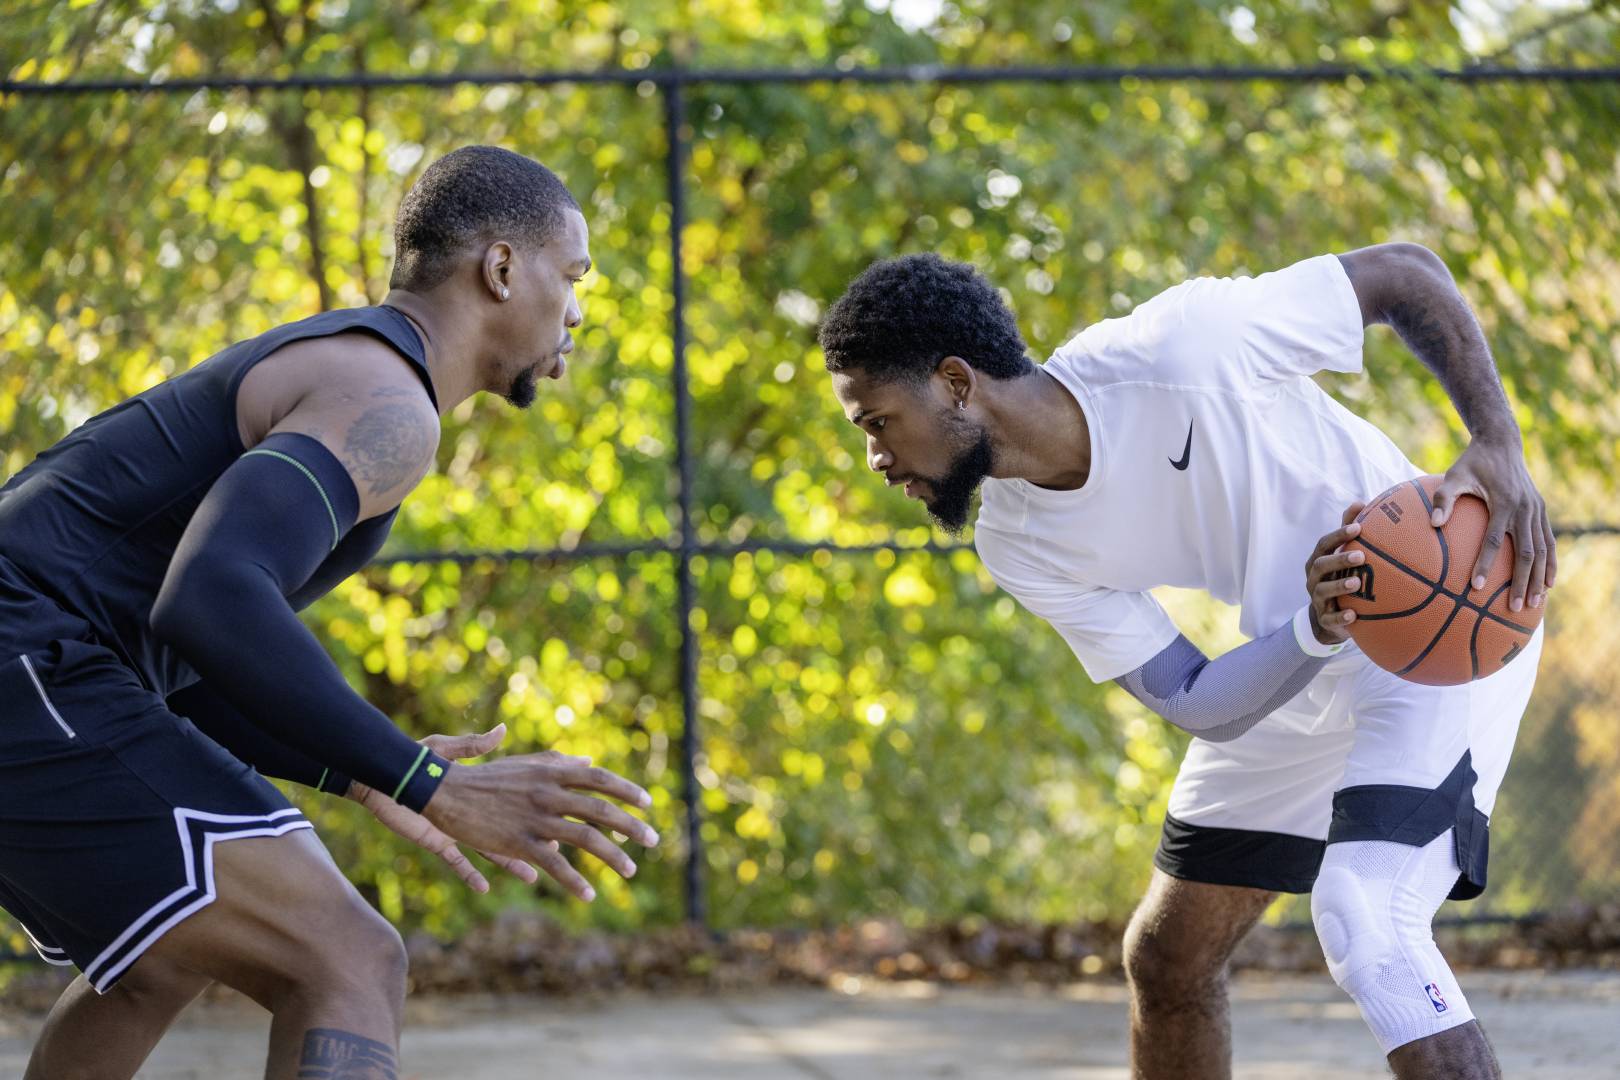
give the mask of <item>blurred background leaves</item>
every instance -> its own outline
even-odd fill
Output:
[[[693,84],[685,92],[690,151],[684,245],[699,541],[928,542],[915,508],[865,475],[861,444],[829,398],[813,333],[821,312],[871,259],[917,249],[972,261],[1007,293],[1035,356],[1189,275],[1258,273],[1310,255],[1399,238],[1427,243],[1444,257],[1485,325],[1526,435],[1532,468],[1562,522],[1612,522],[1613,475],[1620,464],[1620,126],[1617,82],[1458,82],[1425,77],[1416,65],[1613,65],[1620,32],[1614,9],[1341,3],[772,2],[379,4],[368,0],[33,4],[4,0],[0,68],[16,81],[731,68],[1082,64],[1360,65],[1402,76],[1328,81]],[[469,401],[448,418],[437,468],[404,506],[391,552],[483,551],[665,542],[676,528],[668,204],[661,91],[627,83],[0,95],[0,473],[9,474],[85,418],[244,337],[326,307],[375,303],[386,292],[393,207],[422,167],[458,144],[496,142],[546,161],[585,206],[597,266],[582,290],[586,319],[568,381],[521,415],[492,400]],[[878,913],[916,924],[966,914],[1058,921],[1122,917],[1139,893],[1184,739],[1115,688],[1090,686],[1057,637],[995,590],[971,553],[755,553],[697,559],[703,831],[710,912],[717,926],[831,924]],[[416,734],[510,725],[508,749],[582,752],[649,785],[664,843],[629,884],[591,870],[603,898],[589,909],[509,883],[476,898],[344,804],[301,796],[339,860],[388,916],[447,937],[505,907],[543,905],[567,923],[630,928],[680,919],[678,641],[674,558],[653,552],[618,558],[414,562],[369,568],[310,611],[309,620],[363,693]],[[1620,744],[1612,720],[1620,637],[1603,617],[1620,591],[1620,540],[1603,535],[1566,543],[1547,660],[1496,824],[1492,894],[1469,910],[1523,911],[1620,888]],[[1328,383],[1428,469],[1443,470],[1466,438],[1438,385],[1388,332],[1369,334],[1366,375]],[[1212,653],[1238,642],[1232,612],[1179,593],[1168,597],[1180,625]]]

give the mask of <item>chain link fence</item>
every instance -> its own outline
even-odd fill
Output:
[[[411,550],[387,556],[315,612],[322,633],[375,702],[426,732],[497,710],[527,743],[565,742],[590,726],[603,758],[659,787],[659,814],[682,838],[605,917],[633,925],[649,910],[719,927],[819,922],[878,912],[915,924],[965,913],[1048,921],[1121,918],[1143,882],[1182,741],[1115,691],[1087,686],[1057,637],[997,594],[969,551],[943,546],[887,503],[864,525],[844,492],[870,482],[835,433],[818,441],[776,426],[765,391],[751,412],[714,391],[727,379],[752,379],[773,392],[824,395],[808,344],[818,300],[793,288],[740,300],[775,338],[727,353],[738,324],[718,296],[738,276],[715,241],[716,223],[746,204],[763,164],[721,165],[736,130],[898,112],[897,129],[850,128],[844,163],[827,168],[811,201],[854,197],[868,155],[914,155],[955,136],[935,123],[947,90],[977,93],[970,115],[1017,127],[1080,108],[1100,125],[1127,107],[1149,121],[1177,110],[1285,112],[1321,125],[1345,124],[1353,111],[1293,92],[1480,101],[1480,125],[1534,103],[1573,128],[1548,127],[1559,146],[1576,146],[1617,100],[1620,71],[1489,69],[1392,73],[1350,68],[922,68],[866,71],[657,71],[42,83],[0,82],[10,145],[77,123],[112,139],[131,124],[213,127],[261,114],[274,136],[292,115],[315,140],[282,139],[295,171],[262,177],[263,197],[308,207],[333,175],[360,175],[358,223],[374,232],[385,214],[365,203],[400,178],[366,172],[384,160],[404,174],[437,143],[560,134],[533,114],[604,93],[641,110],[614,158],[604,137],[578,153],[610,187],[661,168],[661,193],[639,204],[654,227],[624,235],[645,304],[636,333],[658,338],[576,410],[546,415],[576,435],[614,406],[646,429],[603,458],[575,461],[607,509],[619,494],[654,509],[605,526],[537,527],[545,546],[526,547],[520,525],[469,551],[440,516],[401,521]],[[1452,915],[1516,919],[1620,893],[1619,639],[1607,614],[1620,598],[1620,528],[1565,526],[1542,673],[1493,822],[1492,890]],[[83,415],[141,387],[144,375],[91,392],[34,389],[35,367],[68,348],[86,373],[119,359],[51,336],[64,318],[88,333],[74,280],[119,268],[46,243],[47,285],[14,289],[0,309],[0,335],[11,333],[14,450],[38,451],[67,414]],[[974,158],[968,212],[907,213],[875,249],[919,244],[954,228],[955,255],[1005,263],[1072,225],[1055,212],[1020,211],[991,250],[973,248],[974,214],[1068,181],[1058,166],[1027,161],[1021,178]],[[321,303],[375,300],[383,253],[366,242],[302,246],[295,213],[269,263],[312,257]],[[34,214],[38,185],[60,186],[64,207],[83,206],[117,166],[51,134],[64,159],[13,165],[7,217]],[[346,852],[385,911],[423,911],[429,929],[454,930],[390,850],[371,859],[357,846]],[[1419,416],[1437,403],[1412,380],[1343,390],[1353,406],[1389,412],[1435,459],[1445,431]],[[459,475],[500,468],[499,443],[455,450],[438,497],[472,514],[485,498],[523,513],[519,482],[457,484]],[[1123,257],[1119,267],[1161,287],[1205,264],[1233,262],[1196,214],[1186,262]],[[1034,342],[1053,343],[1074,327],[1043,269],[1017,264]],[[169,310],[149,288],[98,304],[128,342]],[[369,143],[385,96],[396,95],[445,130]],[[1173,184],[1192,169],[1171,133],[1143,138],[1119,168],[1164,168]],[[1112,314],[1133,300],[1085,278],[1091,242],[1073,237],[1074,291],[1097,287]],[[1181,605],[1200,643],[1229,640],[1220,611]],[[815,262],[813,219],[782,240],[788,270]],[[1276,207],[1248,243],[1283,247],[1291,208]],[[1211,123],[1230,157],[1261,152],[1252,131]],[[213,336],[241,333],[272,318],[234,310],[208,322]],[[576,496],[537,481],[532,496],[564,521]],[[194,184],[217,183],[218,155],[199,132]],[[135,247],[163,265],[198,237],[172,236]],[[1417,168],[1381,182],[1430,195],[1434,179]],[[1377,153],[1346,135],[1349,166],[1378,171]],[[357,164],[343,164],[349,118],[365,118]],[[1175,201],[1153,206],[1120,188],[1131,214],[1177,214]],[[1449,123],[1434,107],[1409,137],[1416,145]],[[903,203],[894,173],[872,167],[879,195]],[[235,228],[228,219],[203,226],[205,244]],[[29,225],[63,230],[60,207]],[[184,201],[177,166],[161,194]],[[1620,239],[1611,214],[1593,244]],[[1571,340],[1613,331],[1589,325]]]

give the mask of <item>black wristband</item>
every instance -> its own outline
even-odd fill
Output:
[[[345,797],[350,789],[352,782],[351,778],[334,770],[326,769],[321,775],[315,787],[319,791]]]
[[[439,786],[452,763],[424,746],[414,763],[389,795],[393,800],[415,812],[420,813]]]

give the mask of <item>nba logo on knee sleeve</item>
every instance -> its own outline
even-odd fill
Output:
[[[1425,990],[1434,1008],[1437,1013],[1444,1013],[1448,1010],[1448,1006],[1437,984],[1432,982],[1425,986]]]

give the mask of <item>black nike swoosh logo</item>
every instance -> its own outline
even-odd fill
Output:
[[[1175,459],[1168,459],[1173,467],[1179,471],[1183,471],[1187,469],[1190,459],[1190,451],[1194,421],[1190,421],[1186,442],[1183,453],[1179,461]]]

